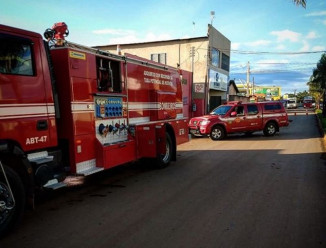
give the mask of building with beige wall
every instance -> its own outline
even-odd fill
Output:
[[[183,39],[179,39],[141,43],[123,44],[97,46],[96,48],[107,51],[111,53],[116,53],[121,50],[122,54],[129,53],[174,67],[180,67],[181,70],[185,70],[193,72],[193,101],[196,105],[196,111],[200,114],[206,113],[227,100],[228,81],[230,65],[230,57],[231,41],[209,24],[208,29],[207,36]]]

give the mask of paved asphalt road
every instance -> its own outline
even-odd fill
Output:
[[[141,165],[128,165],[91,177],[84,186],[61,190],[41,197],[35,211],[27,211],[19,228],[0,242],[0,248],[45,248],[83,247],[100,248],[121,247],[158,248],[241,247],[306,247],[326,247],[326,167],[323,158],[323,144],[319,134],[314,115],[291,115],[293,122],[274,137],[267,138],[260,133],[247,137],[240,135],[233,135],[222,141],[214,142],[207,138],[198,138],[180,146],[177,162],[162,170],[152,170]]]

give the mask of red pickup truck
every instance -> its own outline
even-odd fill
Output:
[[[212,140],[221,140],[228,134],[242,132],[250,134],[256,131],[263,131],[265,136],[273,136],[277,131],[278,133],[280,127],[288,126],[289,124],[288,115],[282,103],[280,102],[265,102],[253,103],[229,102],[216,108],[208,115],[199,117],[195,117],[190,120],[188,125],[190,133],[195,136],[202,136],[209,135]]]

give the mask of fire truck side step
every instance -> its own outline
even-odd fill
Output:
[[[92,167],[87,169],[86,169],[82,171],[78,171],[78,174],[81,175],[87,176],[103,170],[105,169],[101,167]]]
[[[42,164],[50,162],[52,162],[54,157],[53,156],[49,156],[47,151],[43,151],[41,152],[31,153],[27,155],[28,160],[37,164]]]
[[[58,180],[57,179],[53,179],[51,180],[46,184],[42,187],[48,188],[46,189],[51,189],[55,190],[60,188],[68,186],[67,185],[67,184],[63,182],[58,182]]]

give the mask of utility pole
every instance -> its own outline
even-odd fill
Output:
[[[252,87],[252,94],[255,95],[255,83],[254,78],[253,76]]]
[[[246,93],[248,97],[249,95],[249,90],[250,76],[250,63],[248,60],[247,67],[247,92]]]
[[[193,74],[194,71],[194,63],[195,51],[195,47],[191,47],[190,52],[190,56],[192,59],[192,65],[191,68]]]

